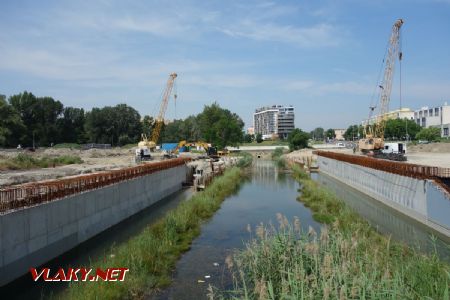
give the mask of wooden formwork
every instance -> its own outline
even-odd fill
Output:
[[[164,161],[144,164],[133,167],[93,174],[76,176],[70,178],[23,184],[5,188],[0,190],[0,214],[10,210],[33,205],[57,199],[71,195],[99,188],[120,182],[143,176],[174,167],[185,164],[190,159],[186,158],[177,158]]]

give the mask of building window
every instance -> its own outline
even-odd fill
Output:
[[[423,114],[423,111],[420,111],[419,114],[420,119],[421,118]]]
[[[426,119],[424,116],[422,119],[422,127],[426,127]]]
[[[418,124],[420,127],[420,119],[416,119],[417,126]]]
[[[428,117],[428,110],[425,110],[424,113],[424,117]]]
[[[443,130],[443,134],[444,136],[448,136],[449,134],[449,128],[444,128]]]
[[[435,108],[435,116],[439,116],[439,108]]]
[[[433,109],[429,109],[429,115],[430,117],[433,116]]]

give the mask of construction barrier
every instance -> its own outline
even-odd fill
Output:
[[[177,158],[164,161],[152,163],[148,163],[133,167],[118,170],[114,170],[87,175],[83,175],[69,178],[42,182],[30,183],[0,189],[0,214],[10,210],[50,201],[71,195],[99,188],[124,181],[143,176],[174,167],[185,164],[190,159],[186,158]]]
[[[341,161],[366,167],[399,175],[421,179],[436,179],[436,177],[441,178],[450,178],[450,168],[445,168],[412,164],[387,160],[371,158],[366,156],[352,155],[340,153],[324,151],[314,151],[313,153],[317,155]]]

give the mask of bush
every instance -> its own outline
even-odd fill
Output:
[[[425,128],[421,129],[419,133],[416,134],[416,139],[418,140],[435,141],[439,140],[440,136],[440,129],[436,127],[428,127],[430,128]]]

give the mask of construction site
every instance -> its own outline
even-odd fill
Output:
[[[333,212],[343,215],[329,216],[314,203],[302,204],[301,198],[314,195],[312,189],[329,188],[314,199],[339,196],[339,204],[327,203],[326,207],[350,206],[363,224],[370,224],[372,234],[381,240],[387,239],[388,251],[391,236],[398,247],[393,250],[408,254],[410,265],[422,255],[435,255],[442,261],[441,270],[446,270],[450,258],[450,143],[412,143],[408,140],[388,141],[384,137],[392,90],[395,66],[403,59],[400,35],[404,20],[398,19],[392,27],[384,60],[383,77],[379,85],[377,103],[369,108],[369,114],[363,136],[357,140],[315,144],[311,140],[306,149],[296,150],[292,141],[282,146],[218,146],[207,140],[161,142],[169,102],[178,99],[174,89],[177,73],[169,74],[150,136],[142,133],[139,142],[127,147],[93,146],[89,149],[47,147],[27,149],[0,149],[0,285],[23,298],[35,298],[39,295],[82,295],[87,298],[102,298],[102,287],[70,287],[65,283],[55,288],[30,282],[29,268],[49,265],[64,268],[78,264],[86,265],[94,262],[129,263],[130,273],[134,271],[128,256],[144,254],[141,260],[146,262],[129,290],[119,288],[112,298],[203,299],[213,291],[210,285],[220,290],[236,289],[236,295],[243,295],[235,278],[223,275],[234,267],[231,258],[236,250],[245,251],[271,236],[262,224],[279,223],[281,232],[299,226],[298,232],[304,232],[306,237],[297,239],[309,243],[300,253],[311,253],[317,258],[317,247],[329,241],[328,231],[332,232],[348,219],[342,208]],[[367,227],[359,227],[353,232],[344,230],[338,240],[350,237],[339,245],[351,252],[360,245],[356,238]],[[163,244],[161,240],[143,241],[142,234],[165,238],[164,250],[147,255],[148,248],[126,248],[130,242],[145,246]],[[21,169],[9,162],[25,158],[33,162],[45,162],[46,167],[30,166]],[[166,271],[159,271],[157,261],[171,258]],[[77,157],[76,162],[60,163],[60,157]],[[389,269],[383,269],[379,279],[388,282]],[[448,295],[448,284],[446,292],[440,285],[433,295]],[[252,244],[242,245],[254,233],[257,237]],[[350,298],[364,298],[361,288],[358,295],[345,294]],[[251,295],[268,296],[268,291],[258,291]],[[199,199],[189,211],[190,199]],[[348,293],[341,286],[336,294]],[[20,291],[22,286],[30,287],[30,291]],[[228,176],[235,180],[221,183]],[[195,224],[189,222],[195,218],[201,219]],[[351,259],[359,258],[356,250]],[[122,254],[125,260],[114,260]],[[153,279],[163,273],[167,277]],[[413,295],[417,291],[405,289]],[[280,155],[275,157],[277,147]]]

